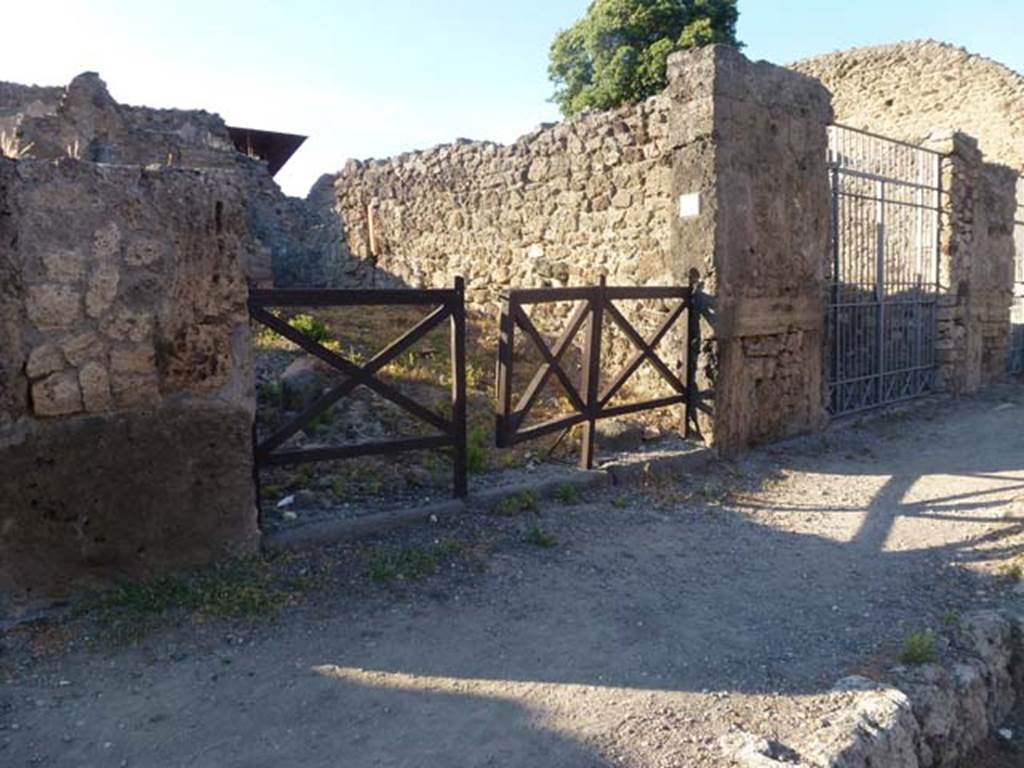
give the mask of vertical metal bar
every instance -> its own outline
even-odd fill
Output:
[[[594,465],[596,445],[596,424],[599,406],[598,395],[600,372],[601,342],[604,304],[606,300],[606,277],[601,275],[599,286],[593,289],[589,301],[590,313],[583,357],[584,365],[584,376],[583,387],[586,399],[586,410],[580,460],[580,466],[584,469],[592,469]]]
[[[465,286],[463,276],[455,276],[454,287],[455,298],[451,313],[452,414],[454,458],[454,473],[453,492],[456,497],[466,497],[468,488],[467,468],[466,422],[467,418],[466,385]]]
[[[876,404],[881,404],[884,400],[885,352],[885,318],[884,314],[885,286],[885,183],[879,180],[876,184],[876,254],[875,277],[876,319],[876,339],[877,395]]]
[[[932,308],[929,320],[930,339],[928,352],[929,370],[927,374],[928,390],[935,386],[936,357],[935,346],[938,339],[938,314],[937,310],[940,291],[940,283],[942,198],[942,184],[943,156],[935,155],[934,169],[935,176],[934,212],[935,225],[931,267],[933,271],[934,281],[931,288],[930,304]]]
[[[840,262],[839,194],[840,174],[838,164],[834,164],[831,168],[831,221],[832,277],[830,289],[832,306],[830,316],[832,324],[831,343],[831,362],[832,386],[833,392],[841,377],[840,368],[840,347],[839,340],[840,326],[839,322],[840,284],[841,267]]]
[[[698,405],[697,373],[700,350],[700,314],[699,291],[699,272],[692,268],[689,273],[689,284],[690,292],[687,300],[686,363],[686,398],[684,414],[683,434],[685,438],[696,437],[700,439],[701,435],[697,421]]]
[[[496,395],[498,410],[496,417],[496,444],[500,449],[511,446],[512,376],[515,324],[513,318],[513,308],[514,297],[506,296],[502,298],[499,326],[499,334],[497,358]]]

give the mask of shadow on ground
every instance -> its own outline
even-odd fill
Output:
[[[542,508],[543,523],[563,543],[551,550],[511,547],[494,552],[489,573],[471,584],[436,579],[419,586],[388,589],[369,601],[334,593],[278,624],[257,629],[241,648],[220,646],[154,662],[155,649],[116,652],[114,661],[91,654],[72,655],[17,681],[0,716],[0,761],[14,765],[44,758],[59,766],[107,755],[145,766],[163,753],[172,765],[263,765],[496,766],[715,765],[713,739],[741,718],[772,717],[776,691],[803,699],[826,692],[837,677],[918,629],[941,626],[944,616],[1004,600],[1008,584],[982,565],[1019,554],[1024,522],[1014,510],[1024,488],[1024,408],[1015,388],[988,396],[839,428],[824,438],[808,438],[757,452],[736,465],[713,466],[707,476],[641,490],[605,492],[582,506]],[[707,483],[727,484],[737,478],[744,488],[712,503],[700,490]],[[88,734],[73,725],[86,716]]]

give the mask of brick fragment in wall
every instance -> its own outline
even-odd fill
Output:
[[[71,370],[51,374],[32,384],[31,393],[34,414],[39,416],[48,417],[66,416],[82,411],[82,399],[77,375]]]
[[[81,317],[81,296],[73,286],[53,283],[29,286],[26,307],[28,316],[38,329],[43,330],[74,327]]]
[[[29,356],[25,369],[26,375],[31,379],[36,379],[61,370],[65,368],[65,359],[59,347],[53,344],[44,344],[33,349]]]
[[[65,357],[71,365],[78,367],[82,366],[88,361],[103,358],[106,354],[106,349],[99,335],[93,331],[68,335],[61,340],[61,348]]]
[[[89,412],[101,412],[110,409],[113,403],[108,372],[105,367],[95,362],[88,362],[80,370],[78,376],[85,410]]]

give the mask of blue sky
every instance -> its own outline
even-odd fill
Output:
[[[311,137],[278,178],[287,192],[302,195],[321,173],[338,170],[347,158],[381,157],[462,137],[509,141],[544,121],[558,120],[546,74],[548,46],[556,33],[584,12],[588,0],[518,0],[504,4],[475,0],[311,0],[228,2],[189,0],[92,0],[24,3],[12,0],[3,12],[4,42],[0,49],[0,80],[62,85],[81,70],[99,71],[119,101],[163,107],[202,108],[221,113],[230,123],[306,134]],[[782,63],[835,49],[926,37],[950,41],[1024,71],[1024,0],[845,0],[740,0],[740,32],[748,56]]]

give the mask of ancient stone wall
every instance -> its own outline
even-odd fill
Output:
[[[381,161],[349,162],[334,183],[351,254],[374,269],[351,273],[355,281],[391,279],[412,286],[447,285],[455,274],[464,274],[471,304],[493,314],[499,294],[508,288],[593,284],[601,273],[613,284],[655,284],[671,280],[670,247],[672,205],[671,154],[667,139],[670,100],[657,96],[640,104],[540,129],[508,146],[465,141]]]
[[[28,158],[56,160],[66,157],[104,164],[203,169],[221,169],[235,172],[248,186],[247,201],[249,228],[272,257],[247,265],[248,272],[257,282],[287,286],[329,285],[347,257],[333,216],[322,216],[324,209],[313,201],[286,197],[272,179],[264,162],[237,151],[220,116],[200,110],[157,109],[119,104],[109,93],[104,82],[94,72],[76,76],[66,88],[33,87],[0,82],[0,132],[14,139]]]
[[[938,389],[958,394],[969,393],[1005,376],[1011,326],[1010,311],[1013,298],[1014,224],[1018,173],[1004,166],[986,163],[975,139],[958,132],[933,136],[925,145],[943,153],[940,237],[937,361],[938,365]]]
[[[713,391],[714,417],[708,425],[717,444],[728,453],[753,443],[821,427],[825,421],[822,371],[824,300],[824,263],[827,252],[829,216],[826,157],[826,128],[832,117],[828,93],[818,82],[764,62],[752,63],[732,48],[719,47],[675,56],[670,64],[670,91],[681,104],[679,120],[703,125],[704,140],[684,148],[675,156],[676,192],[700,201],[696,215],[676,218],[674,254],[685,268],[698,268],[713,299],[713,320],[707,324],[702,370],[707,388]]]
[[[987,160],[1024,171],[1024,76],[999,63],[952,45],[926,40],[846,50],[797,62],[791,68],[820,80],[831,92],[837,122],[917,143],[924,140],[935,130],[955,130],[976,137]]]
[[[56,159],[69,156],[95,162],[141,165],[176,165],[186,167],[235,167],[240,157],[220,116],[199,110],[161,110],[123,105],[114,100],[97,74],[85,73],[74,78],[66,88],[34,88],[4,84],[0,88],[0,130],[17,135],[22,146],[31,146],[30,155],[38,159]]]
[[[333,183],[353,262],[345,281],[357,285],[403,284],[417,287],[448,284],[454,274],[465,274],[472,307],[494,316],[499,295],[508,288],[594,284],[601,274],[617,285],[685,284],[690,267],[698,267],[715,299],[714,331],[707,344],[705,383],[725,400],[708,435],[724,448],[812,428],[821,422],[822,271],[828,215],[825,164],[825,127],[831,116],[827,91],[810,79],[769,64],[753,65],[732,48],[715,47],[676,56],[668,91],[642,103],[544,128],[508,146],[466,141],[384,160],[349,163]],[[686,200],[696,200],[699,212],[686,224],[676,224]],[[682,368],[682,345],[676,341],[675,365]],[[658,317],[657,309],[647,313],[650,324]],[[612,354],[612,369],[623,354]],[[558,328],[559,315],[548,326]]]
[[[457,273],[465,276],[469,308],[495,323],[501,294],[511,288],[594,285],[604,275],[610,285],[673,285],[686,280],[670,256],[672,203],[672,153],[683,136],[669,137],[670,98],[655,97],[639,104],[539,129],[508,146],[464,141],[386,160],[348,163],[334,182],[336,212],[344,222],[348,248],[354,258],[343,278],[343,285],[431,287],[448,286]],[[603,340],[604,381],[619,371],[636,348],[608,321]],[[669,303],[623,303],[620,309],[643,334],[650,336],[671,309]],[[543,334],[557,336],[573,308],[567,303],[535,306],[530,313]],[[685,345],[681,327],[658,348],[678,376],[684,373]],[[647,365],[633,377],[631,389],[651,396],[672,394],[654,370]]]
[[[955,392],[970,392],[1004,374],[1010,325],[1009,315],[1013,289],[1008,263],[1013,261],[1012,225],[1006,219],[1014,173],[1024,172],[1024,76],[999,63],[948,44],[927,40],[848,50],[797,62],[791,68],[819,79],[831,92],[837,122],[946,151],[951,157],[944,170],[942,265],[938,353],[940,387]]]
[[[250,231],[246,181],[234,172],[104,165],[67,159],[56,161],[0,159],[0,467],[0,594],[15,602],[55,596],[93,580],[205,562],[230,549],[253,549],[258,537],[251,470],[251,427],[254,403],[245,270],[263,250]]]

